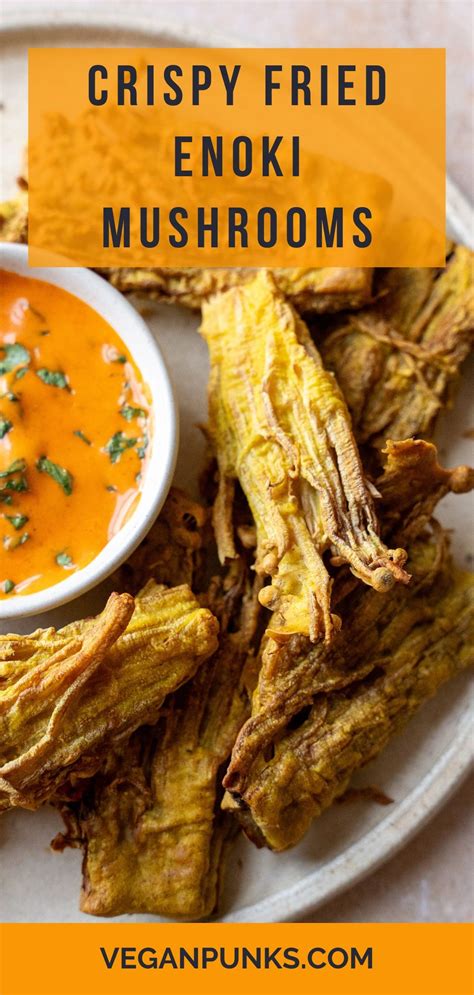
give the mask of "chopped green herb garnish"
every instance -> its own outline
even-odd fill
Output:
[[[20,546],[25,544],[30,538],[30,535],[27,531],[20,536],[16,538],[9,536],[3,536],[3,545],[6,550],[10,551],[15,549]]]
[[[10,431],[12,427],[12,423],[9,419],[5,418],[3,414],[0,414],[0,439],[3,439],[6,434]]]
[[[41,368],[36,371],[39,378],[47,385],[63,389],[70,389],[67,377],[62,371],[52,371],[45,368]]]
[[[14,589],[15,585],[13,581],[9,579],[7,579],[2,584],[3,593],[8,594]]]
[[[149,439],[147,434],[145,433],[142,440],[140,440],[140,444],[137,447],[137,453],[140,459],[144,459],[149,443]]]
[[[0,488],[1,492],[7,491],[13,491],[19,493],[27,491],[28,489],[27,481],[23,475],[8,479],[8,481]]]
[[[146,411],[140,407],[136,407],[126,404],[120,410],[120,415],[130,422],[133,418],[146,417]]]
[[[109,492],[117,492],[117,487],[114,485],[106,485],[106,490]]]
[[[11,391],[7,391],[7,392],[1,395],[0,396],[3,400],[5,398],[11,402],[19,402],[20,400],[20,396],[15,394]]]
[[[67,469],[55,463],[45,456],[41,456],[36,463],[36,467],[39,472],[43,472],[49,474],[53,480],[61,486],[66,495],[71,495],[73,488],[73,477]]]
[[[18,366],[22,366],[30,363],[30,353],[24,346],[19,343],[12,343],[0,348],[0,352],[4,353],[4,359],[0,363],[0,375],[3,375],[13,370]]]
[[[28,490],[27,481],[23,474],[26,469],[26,460],[22,458],[16,460],[5,470],[0,473],[0,479],[4,479],[5,482],[0,486],[0,500],[4,503],[11,504],[11,500],[8,500],[8,494],[4,493],[9,491],[22,492]]]
[[[121,364],[126,364],[127,360],[126,356],[120,354],[116,356],[110,361]]]
[[[25,458],[20,458],[14,461],[8,468],[0,473],[0,478],[7,478],[13,474],[25,472],[27,466]]]
[[[18,369],[15,373],[14,378],[15,376],[15,381],[19,381],[20,380],[25,376],[28,371],[29,367],[27,366],[23,366]]]
[[[29,521],[29,517],[23,514],[19,513],[14,515],[10,515],[6,514],[4,518],[8,519],[13,526],[15,530],[19,530]]]
[[[11,494],[5,493],[4,489],[0,490],[0,503],[6,504],[7,505],[11,505],[12,503],[12,498]]]
[[[126,437],[121,431],[117,431],[107,443],[104,450],[109,456],[111,462],[116,463],[120,458],[123,452],[136,445],[138,439]]]
[[[92,444],[91,442],[85,435],[81,430],[75,430],[73,434],[80,439],[86,444],[89,446]]]
[[[73,565],[73,561],[70,555],[66,551],[62,551],[56,555],[55,560],[58,565],[64,568],[67,568]]]

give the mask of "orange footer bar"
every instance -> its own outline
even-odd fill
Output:
[[[423,995],[471,995],[474,985],[472,965],[473,931],[468,924],[324,924],[313,923],[263,924],[117,924],[103,922],[87,924],[6,924],[1,927],[0,995],[147,995],[154,992],[163,995],[288,995]]]

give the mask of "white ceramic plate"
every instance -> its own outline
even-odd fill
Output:
[[[303,842],[292,851],[279,855],[257,850],[243,837],[234,850],[222,911],[224,921],[282,921],[301,917],[354,883],[394,853],[429,818],[465,775],[473,755],[468,675],[464,675],[441,690],[379,758],[358,776],[357,784],[377,784],[395,800],[388,809],[362,802],[334,807],[315,823]],[[8,30],[4,33],[6,148],[3,197],[11,194],[26,136],[26,48],[33,45],[141,45],[226,44],[222,39],[175,37],[167,30],[162,18],[153,25],[152,5],[138,2],[131,5],[71,4],[56,12],[54,24],[50,20],[50,5],[40,3],[20,4],[5,17]],[[3,815],[0,821],[1,864],[0,921],[98,921],[77,912],[81,856],[76,850],[59,855],[49,852],[48,843],[61,826],[56,812],[46,809],[38,813],[19,812]],[[196,334],[197,318],[187,312],[162,306],[147,319],[160,344],[175,384],[180,409],[181,439],[175,482],[196,492],[196,478],[204,447],[197,424],[206,418],[207,355],[204,343]],[[462,433],[474,425],[474,412],[469,410],[469,382],[465,376],[454,409],[444,421],[439,439],[442,460],[447,464],[472,461],[472,443]],[[473,552],[467,545],[473,534],[469,498],[450,496],[442,502],[439,518],[455,530],[453,543],[456,560],[466,566]],[[447,193],[449,224],[452,235],[465,243],[472,235],[472,213],[461,196],[449,183]],[[33,622],[58,624],[101,607],[107,589],[105,584],[77,602]],[[123,921],[152,921],[154,917],[128,916]],[[31,629],[31,619],[24,622],[24,631]]]

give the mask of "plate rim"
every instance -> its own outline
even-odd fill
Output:
[[[238,909],[239,918],[230,912],[221,917],[222,922],[261,922],[298,921],[298,917],[316,911],[322,905],[346,891],[368,876],[402,849],[404,845],[424,827],[464,781],[474,764],[474,738],[472,734],[472,718],[473,684],[472,679],[466,691],[466,704],[460,724],[447,752],[439,757],[429,773],[397,806],[393,814],[389,814],[320,869],[304,877],[297,883],[282,890],[274,895]],[[278,918],[274,907],[284,902],[286,909],[285,919]],[[368,850],[371,859],[366,863],[363,859]],[[353,864],[353,869],[347,872],[347,863]],[[316,889],[317,898],[309,897]],[[419,813],[418,804],[423,805],[423,811]],[[326,885],[320,883],[324,878],[328,879]]]
[[[348,890],[391,858],[430,820],[461,784],[474,764],[474,737],[472,733],[472,683],[466,690],[466,705],[449,748],[436,762],[417,787],[408,793],[397,808],[321,868],[300,878],[296,884],[287,887],[264,899],[236,908],[212,920],[223,922],[277,922],[294,921],[317,911],[320,906]],[[170,47],[175,43],[199,47],[233,47],[239,45],[239,38],[226,36],[213,28],[211,37],[204,37],[198,29],[179,31],[175,22],[167,16],[160,16],[159,27],[150,26],[150,6],[139,0],[125,10],[116,5],[106,6],[99,0],[93,5],[83,0],[65,7],[56,0],[31,4],[19,0],[14,4],[5,2],[1,35],[8,42],[8,35],[30,29],[45,32],[53,26],[55,33],[63,29],[132,30],[137,34],[144,32],[151,41],[154,35],[169,39]],[[457,235],[464,243],[472,246],[474,237],[474,210],[455,182],[446,177],[446,203],[447,219],[456,229]],[[369,861],[364,859],[369,852]]]

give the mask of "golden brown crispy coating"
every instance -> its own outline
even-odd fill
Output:
[[[104,916],[137,912],[195,920],[211,913],[216,905],[225,841],[237,827],[220,810],[219,772],[229,756],[236,735],[248,713],[249,703],[243,680],[244,667],[248,658],[256,611],[256,598],[246,583],[240,629],[224,636],[218,651],[181,690],[166,700],[160,721],[152,728],[139,730],[125,746],[109,755],[106,765],[94,779],[78,805],[69,810],[69,843],[84,847],[81,911]],[[55,844],[61,848],[65,841],[59,838]]]
[[[231,563],[223,582],[215,579],[203,599],[220,621],[219,649],[184,687],[166,699],[156,725],[139,729],[129,741],[109,751],[105,763],[78,800],[60,805],[68,830],[52,843],[57,850],[67,845],[83,847],[84,854],[81,908],[91,914],[107,916],[136,911],[188,919],[209,915],[216,906],[226,847],[239,825],[220,810],[220,771],[230,755],[238,731],[249,712],[250,703],[244,676],[252,660],[252,648],[259,611],[257,595],[260,583],[257,577],[251,585],[244,557]],[[120,575],[132,593],[151,574],[174,584],[195,578],[196,561],[205,533],[207,512],[176,488],[172,490],[154,527]]]
[[[28,198],[26,193],[20,193],[16,198],[6,202],[0,203],[0,241],[16,243],[26,243],[28,239]]]
[[[247,800],[247,794],[279,741],[303,709],[310,708],[318,692],[340,686],[341,670],[345,676],[344,683],[362,679],[365,665],[371,670],[370,651],[377,649],[385,637],[384,630],[400,606],[409,604],[417,589],[416,579],[406,588],[398,588],[385,597],[365,589],[359,584],[341,578],[336,587],[335,600],[345,623],[331,646],[311,645],[306,638],[294,637],[281,646],[271,638],[264,639],[257,686],[252,699],[252,714],[239,733],[224,784],[234,795]],[[388,443],[386,471],[377,482],[387,533],[404,543],[415,541],[429,520],[436,502],[450,490],[459,491],[468,490],[472,484],[472,476],[465,466],[452,471],[443,470],[438,464],[435,447],[423,441],[407,440],[400,443]],[[416,562],[424,567],[422,543]],[[362,671],[353,664],[353,658],[360,660]],[[439,561],[435,561],[435,568],[439,570]]]
[[[192,676],[200,664],[216,649],[218,622],[207,609],[202,609],[187,585],[167,590],[150,582],[134,600],[127,594],[111,596],[104,612],[97,619],[75,622],[57,632],[53,629],[38,630],[30,636],[0,636],[0,729],[0,809],[16,806],[34,808],[55,795],[64,781],[91,774],[100,764],[107,746],[129,736],[141,724],[155,721],[164,697]]]
[[[242,791],[227,777],[234,797],[228,796],[225,804],[238,810],[245,830],[256,843],[280,851],[297,844],[314,818],[344,792],[354,771],[372,760],[426,700],[432,696],[443,683],[473,663],[474,609],[474,577],[444,564],[436,543],[413,543],[409,562],[414,578],[414,589],[403,589],[382,599],[375,591],[359,590],[345,610],[345,625],[330,649],[318,646],[312,652],[321,656],[310,710],[301,713],[295,728],[288,727],[275,741],[273,754],[257,765]]]
[[[317,640],[322,633],[330,639],[335,621],[330,609],[331,578],[321,557],[329,550],[334,564],[348,563],[354,575],[381,591],[389,590],[395,579],[407,582],[409,576],[401,569],[406,558],[402,549],[388,550],[380,539],[372,499],[352,435],[348,410],[333,376],[325,370],[304,324],[278,291],[270,274],[262,270],[252,282],[218,297],[204,307],[201,331],[209,345],[211,364],[209,393],[210,437],[217,457],[220,479],[213,520],[221,563],[235,555],[233,520],[233,491],[237,478],[247,498],[257,529],[256,571],[273,579],[262,591],[260,601],[273,612],[268,633],[279,640],[298,632]]]
[[[136,594],[151,577],[168,587],[186,584],[192,587],[202,541],[202,533],[208,521],[208,513],[202,505],[192,499],[177,487],[172,487],[156,521],[142,542],[125,564],[114,574],[114,582],[119,590]]]
[[[452,469],[445,469],[439,465],[436,445],[416,438],[396,442],[388,440],[382,454],[384,461],[383,473],[375,482],[380,495],[379,507],[384,536],[390,536],[391,540],[406,543],[412,538],[418,536],[431,519],[434,510],[439,501],[448,493],[458,494],[467,493],[474,488],[474,469],[462,464]]]
[[[162,303],[177,304],[199,311],[205,301],[214,295],[253,278],[254,270],[238,268],[188,268],[182,269],[164,268],[132,268],[123,267],[98,270],[102,275],[124,294],[138,294]],[[273,270],[275,279],[281,292],[290,299],[293,305],[301,312],[330,313],[357,308],[367,304],[371,298],[373,270],[366,268],[335,268],[281,268]],[[12,200],[0,204],[0,240],[25,243],[28,239],[28,199],[26,193],[22,193]]]
[[[437,415],[449,397],[449,391],[458,376],[460,366],[471,348],[474,323],[473,253],[459,245],[448,257],[446,269],[396,269],[381,271],[377,281],[375,302],[355,315],[345,316],[336,323],[328,335],[322,336],[316,323],[313,328],[325,365],[335,373],[350,409],[357,441],[365,447],[382,449],[387,438],[396,440],[413,436],[430,437]]]
[[[214,295],[254,279],[255,271],[241,268],[225,269],[218,268],[212,269],[193,268],[181,269],[133,269],[121,268],[100,271],[118,289],[124,293],[137,293],[161,302],[182,305],[197,311]],[[271,271],[278,287],[299,312],[329,313],[361,307],[370,300],[372,287],[372,270],[355,268],[277,268]]]

